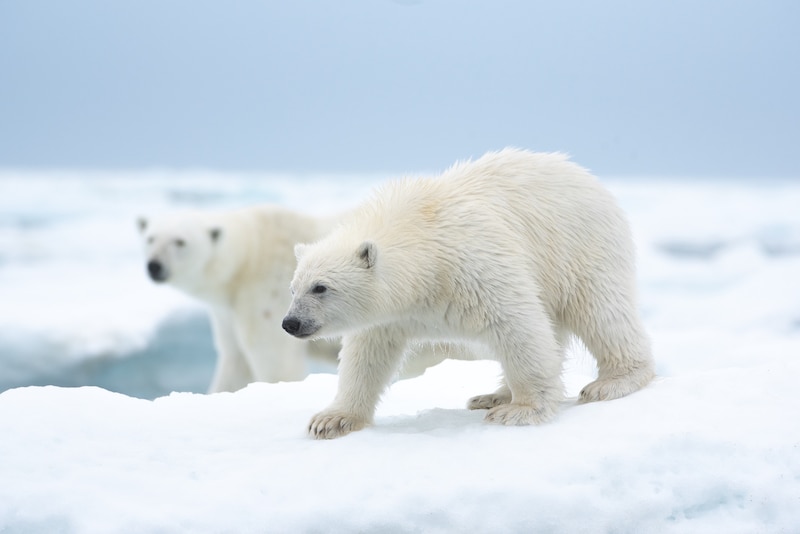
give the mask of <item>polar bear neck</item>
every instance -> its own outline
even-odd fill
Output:
[[[354,250],[364,241],[372,241],[378,249],[377,273],[379,284],[386,291],[393,295],[391,310],[375,310],[379,313],[390,313],[394,316],[417,313],[436,295],[441,293],[450,269],[438,251],[442,247],[439,220],[444,200],[437,179],[405,179],[389,183],[378,189],[371,199],[359,208],[330,236],[331,240],[349,244],[345,246]]]

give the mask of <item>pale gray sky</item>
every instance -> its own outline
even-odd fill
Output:
[[[0,167],[101,168],[202,167],[219,169],[360,172],[440,170],[454,161],[508,145],[569,152],[579,162],[602,174],[749,176],[800,176],[800,2],[793,0],[548,1],[522,0],[231,0],[0,0]]]

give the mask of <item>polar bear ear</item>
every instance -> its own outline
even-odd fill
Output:
[[[366,268],[370,268],[374,266],[376,260],[377,254],[377,247],[373,242],[369,241],[364,241],[359,247],[357,251],[357,256],[363,263]]]
[[[209,235],[211,239],[212,242],[217,242],[220,238],[222,233],[222,229],[217,227],[216,227],[209,229]]]
[[[138,217],[137,220],[137,226],[140,232],[143,233],[146,229],[148,225],[148,220],[144,217]]]
[[[294,248],[294,251],[297,262],[301,259],[305,252],[307,245],[302,243],[297,243]]]

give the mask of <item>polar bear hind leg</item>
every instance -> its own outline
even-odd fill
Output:
[[[634,305],[626,299],[617,299],[612,302],[596,302],[591,313],[581,315],[582,319],[581,324],[576,325],[576,332],[597,361],[598,371],[598,378],[584,387],[580,393],[579,403],[616,399],[630,394],[646,386],[654,378],[654,366],[649,342]]]

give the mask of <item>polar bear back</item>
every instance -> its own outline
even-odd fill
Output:
[[[563,311],[570,298],[580,297],[582,291],[602,291],[612,286],[632,300],[634,293],[634,249],[627,220],[612,195],[585,169],[557,153],[533,153],[512,148],[488,154],[476,161],[456,164],[437,178],[400,180],[386,184],[338,231],[339,235],[355,244],[364,239],[375,240],[386,254],[394,254],[402,268],[398,274],[418,283],[427,275],[452,276],[454,269],[469,266],[478,267],[482,257],[488,256],[515,264],[537,281],[544,300],[553,312]],[[487,272],[484,279],[493,280]]]

